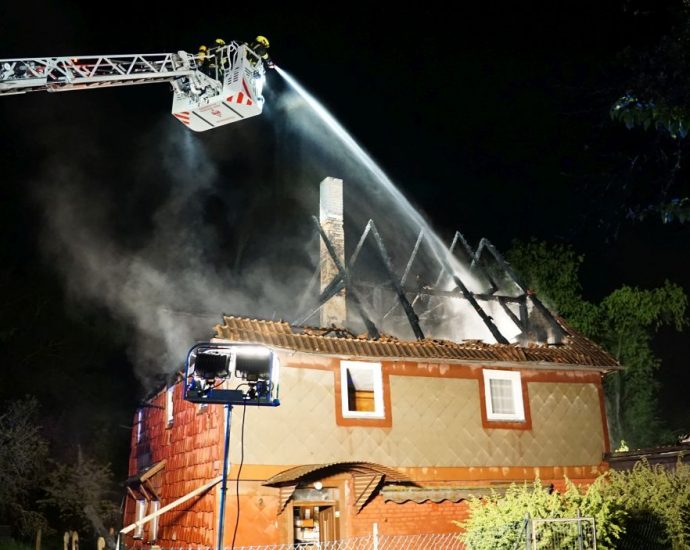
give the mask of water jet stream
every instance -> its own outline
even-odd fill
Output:
[[[436,233],[422,216],[412,205],[380,167],[323,105],[290,75],[283,69],[276,67],[277,72],[314,112],[319,118],[346,147],[354,157],[373,177],[375,182],[385,190],[395,203],[423,233],[433,257],[448,276],[445,286],[461,290],[468,302],[464,304],[456,303],[450,306],[451,316],[448,320],[455,319],[447,326],[443,336],[448,337],[452,335],[452,339],[475,338],[482,332],[484,341],[507,342],[494,325],[491,317],[496,311],[488,312],[470,296],[470,292],[480,291],[482,286],[467,266],[463,265],[448,249]],[[468,309],[470,303],[478,315],[483,319],[486,326],[477,326],[468,333],[456,326],[461,317],[467,319]]]
[[[455,275],[459,276],[466,281],[476,283],[475,278],[470,273],[455,257],[450,254],[441,239],[420,214],[367,152],[358,144],[347,130],[329,113],[327,109],[289,74],[279,67],[274,67],[294,91],[299,94],[306,103],[349,150],[355,157],[371,174],[379,185],[391,196],[394,201],[424,233],[425,238],[440,267],[441,266],[450,264]]]

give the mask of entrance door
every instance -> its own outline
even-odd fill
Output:
[[[337,540],[339,533],[337,516],[335,503],[327,503],[323,502],[318,504],[306,503],[297,503],[293,505],[294,537],[294,543],[311,543],[331,541]]]
[[[329,506],[327,507],[319,507],[318,516],[318,520],[320,535],[320,542],[332,541],[337,540],[337,534],[335,510],[335,506]]]

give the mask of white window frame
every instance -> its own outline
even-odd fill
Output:
[[[166,423],[167,427],[171,427],[173,425],[174,417],[174,392],[175,386],[173,385],[168,387],[166,391]]]
[[[343,418],[385,418],[385,412],[383,394],[383,385],[381,363],[376,363],[356,361],[341,361],[340,365],[341,397],[342,412]],[[348,387],[347,374],[348,370],[370,371],[372,373],[374,397],[374,411],[350,411],[348,407]]]
[[[526,419],[523,398],[521,375],[519,371],[511,371],[483,369],[483,375],[487,421],[509,421],[524,422]],[[491,396],[490,380],[507,380],[511,382],[511,387],[515,409],[515,413],[497,413],[493,412],[493,404]]]
[[[135,516],[135,521],[138,522],[146,516],[147,500],[143,499],[136,499]],[[133,538],[138,539],[143,539],[143,534],[144,524],[137,524],[134,530]]]

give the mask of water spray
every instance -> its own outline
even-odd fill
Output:
[[[380,167],[372,158],[355,140],[352,136],[314,96],[309,93],[295,78],[276,65],[275,70],[318,116],[322,121],[372,175],[377,183],[382,186],[385,190],[419,228],[423,231],[432,252],[439,264],[445,267],[450,266],[452,271],[449,275],[457,274],[475,283],[475,277],[453,256],[449,252],[441,239]]]

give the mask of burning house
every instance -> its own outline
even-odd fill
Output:
[[[375,522],[381,534],[447,533],[458,529],[452,522],[466,517],[466,498],[537,477],[560,488],[565,475],[577,482],[590,482],[608,467],[603,457],[609,446],[602,382],[606,373],[619,367],[613,358],[549,311],[532,292],[526,289],[490,242],[483,240],[474,251],[458,232],[449,250],[438,251],[421,232],[402,272],[397,274],[385,243],[374,222],[368,223],[351,255],[346,259],[341,181],[329,178],[322,182],[320,218],[313,220],[320,237],[321,266],[307,293],[319,297],[293,322],[225,316],[213,333],[213,342],[232,345],[252,345],[271,350],[280,364],[279,407],[224,407],[184,400],[186,379],[182,376],[158,393],[137,414],[132,440],[123,533],[127,547],[215,547],[222,515],[225,527],[223,544],[236,546],[333,540],[369,534]],[[227,502],[221,507],[225,415],[233,414],[229,443]],[[363,254],[376,259],[378,280],[357,275]],[[425,244],[435,262],[435,271],[416,267]]]

